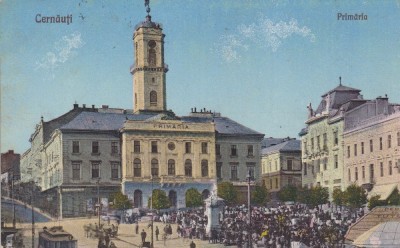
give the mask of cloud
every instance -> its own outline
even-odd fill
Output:
[[[71,58],[76,54],[75,50],[82,47],[85,44],[81,37],[81,35],[78,31],[69,35],[64,36],[54,44],[52,51],[47,52],[45,56],[43,56],[40,60],[36,62],[36,69],[48,69],[52,71],[57,67],[63,64]]]
[[[306,26],[299,26],[297,20],[293,19],[288,22],[281,21],[276,23],[269,19],[264,17],[263,17],[258,20],[258,22],[247,25],[243,24],[237,26],[233,34],[226,34],[221,36],[215,46],[214,50],[227,62],[239,61],[241,57],[240,54],[248,50],[249,46],[255,44],[260,47],[265,47],[269,48],[274,52],[276,52],[282,44],[284,40],[294,35],[300,36],[309,39],[309,41],[314,42],[316,36],[312,33],[311,29]]]

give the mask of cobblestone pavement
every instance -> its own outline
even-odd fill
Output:
[[[68,219],[60,221],[55,221],[35,224],[35,248],[38,244],[38,234],[45,226],[49,228],[53,226],[63,226],[64,230],[72,234],[78,241],[78,247],[87,248],[97,248],[97,244],[98,240],[93,238],[86,238],[83,226],[90,223],[95,224],[98,220],[94,218],[89,219],[87,218],[82,218],[80,219]],[[139,223],[139,234],[135,235],[135,224],[120,224],[117,238],[111,238],[111,241],[114,242],[117,248],[127,248],[140,247],[141,242],[140,233],[143,229],[146,231],[147,235],[146,241],[150,241],[151,237],[151,228],[148,227],[149,221],[143,221]],[[154,222],[154,230],[157,225],[160,231],[159,241],[157,241],[154,234],[154,248],[172,247],[174,248],[189,247],[191,240],[184,240],[177,235],[176,230],[176,224],[172,224],[173,235],[166,240],[165,245],[161,237],[163,232],[164,224],[160,222]],[[32,248],[32,233],[30,224],[18,224],[17,228],[24,228],[24,242],[25,248]],[[213,248],[226,247],[221,244],[211,244],[207,241],[205,241],[194,239],[197,248]],[[116,224],[115,222],[111,222],[111,224]]]

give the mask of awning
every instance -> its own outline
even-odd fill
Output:
[[[396,183],[392,183],[394,184],[378,185],[374,186],[372,190],[368,193],[368,198],[372,198],[371,197],[376,195],[380,195],[380,200],[386,200],[392,193],[397,187],[399,185]]]
[[[386,222],[378,224],[358,237],[353,243],[354,246],[359,247],[400,247],[400,222]]]

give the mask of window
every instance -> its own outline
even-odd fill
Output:
[[[384,175],[384,169],[383,162],[380,162],[380,176],[383,177]]]
[[[364,142],[361,142],[361,154],[364,154]]]
[[[158,153],[158,148],[157,141],[151,141],[151,152],[154,153]]]
[[[388,143],[388,148],[391,148],[391,135],[388,135],[388,140],[387,143],[388,141],[387,145]]]
[[[365,179],[365,166],[362,166],[362,179]]]
[[[390,161],[388,162],[389,170],[389,175],[392,175],[393,171],[392,170],[392,161]]]
[[[140,146],[140,141],[136,141],[135,139],[134,144],[134,153],[140,153],[140,149],[141,151]]]
[[[79,153],[80,152],[79,141],[73,141],[73,151],[71,152],[75,153]]]
[[[119,153],[118,148],[118,142],[111,142],[111,153],[114,154],[114,155]]]
[[[287,169],[288,171],[292,171],[293,169],[293,161],[290,159],[288,159],[287,162]]]
[[[314,138],[311,138],[311,152],[315,151],[314,150]]]
[[[290,175],[288,178],[288,185],[293,185],[293,179]]]
[[[303,145],[304,154],[308,154],[308,152],[307,141],[305,141],[304,140]]]
[[[357,156],[357,144],[354,144],[354,156]]]
[[[217,168],[217,173],[216,171],[217,175],[217,178],[220,179],[222,178],[222,162],[217,162],[216,164]]]
[[[380,144],[379,147],[380,145],[380,150],[384,149],[383,148],[383,140],[381,136],[379,139]]]
[[[151,175],[157,177],[159,174],[159,167],[158,160],[156,159],[152,159],[151,162]]]
[[[251,157],[253,156],[253,145],[248,145],[247,148],[248,156]]]
[[[320,171],[320,159],[318,159],[314,161],[316,164],[316,173],[319,173]]]
[[[118,179],[119,177],[119,162],[111,162],[111,179]]]
[[[327,170],[327,158],[324,158],[323,161],[323,166],[324,170]]]
[[[255,170],[254,172],[255,164],[253,163],[247,163],[247,165],[248,173],[251,179],[254,179],[255,177]]]
[[[220,148],[220,144],[216,144],[216,155],[219,156],[221,155]]]
[[[237,156],[237,146],[235,145],[231,145],[231,156]]]
[[[372,180],[374,177],[374,164],[370,164],[370,179]]]
[[[148,43],[148,62],[149,66],[156,66],[156,52],[155,48],[156,46],[156,42],[154,40],[150,40]]]
[[[323,149],[326,150],[327,150],[327,135],[325,132],[323,135]]]
[[[279,183],[278,178],[275,178],[275,188],[278,188]]]
[[[150,105],[152,106],[156,106],[157,104],[157,92],[155,91],[151,91],[150,94]]]
[[[334,155],[334,168],[337,169],[338,167],[338,155]]]
[[[206,160],[202,160],[201,163],[201,173],[202,177],[208,177],[208,161]]]
[[[80,180],[80,162],[72,162],[72,179],[75,180]]]
[[[175,175],[175,160],[171,159],[169,160],[168,161],[168,175]]]
[[[370,143],[370,152],[373,152],[373,141],[371,138]]]
[[[338,145],[338,132],[336,131],[333,132],[334,140],[334,145]]]
[[[356,167],[355,170],[355,179],[357,182],[358,178],[358,167]]]
[[[95,154],[99,154],[99,142],[97,141],[93,141],[92,144],[92,153]]]
[[[272,189],[273,185],[272,186],[273,182],[272,184],[272,179],[270,179],[270,189]]]
[[[398,132],[397,133],[397,146],[400,146],[400,131]]]
[[[312,164],[311,169],[311,173],[314,174],[315,172],[315,168],[314,164]]]
[[[100,172],[99,168],[100,164],[99,162],[92,162],[92,178],[100,178]]]
[[[347,146],[347,158],[350,158],[350,146]]]
[[[141,177],[141,160],[136,158],[135,160],[134,158],[134,172],[133,170],[134,177]]]
[[[191,153],[191,142],[185,142],[185,153]]]
[[[320,149],[321,148],[320,145],[320,137],[318,134],[317,139],[317,148]]]
[[[231,180],[238,180],[237,165],[231,165]]]
[[[201,146],[201,150],[203,154],[207,154],[208,152],[208,143],[206,142],[202,142]]]
[[[187,159],[185,162],[185,176],[192,177],[192,163],[190,159]]]
[[[348,180],[350,183],[351,179],[351,171],[349,167],[348,172]]]
[[[304,175],[307,175],[307,163],[303,163],[303,168],[304,166],[303,171],[304,169]]]

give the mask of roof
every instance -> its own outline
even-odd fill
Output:
[[[276,138],[270,137],[268,138],[264,138],[262,141],[262,148],[266,148],[283,142],[286,139],[284,138]]]
[[[262,149],[262,154],[268,154],[276,152],[301,152],[301,144],[300,140],[290,139],[292,140],[287,140],[279,144],[275,145]]]
[[[385,222],[377,225],[361,235],[355,240],[353,244],[359,247],[400,247],[400,222],[396,221],[388,221],[390,222]]]
[[[135,26],[135,30],[138,30],[140,28],[151,28],[162,29],[162,24],[151,21],[151,16],[149,15],[147,16],[146,17],[145,21],[139,23]]]
[[[322,97],[323,97],[333,92],[360,92],[361,90],[354,88],[353,88],[339,84],[340,85],[322,95]]]
[[[73,130],[108,131],[117,131],[124,126],[123,125],[126,120],[135,120],[142,121],[152,117],[157,114],[132,114],[110,113],[86,112],[82,112],[68,123],[60,127],[61,130]]]

